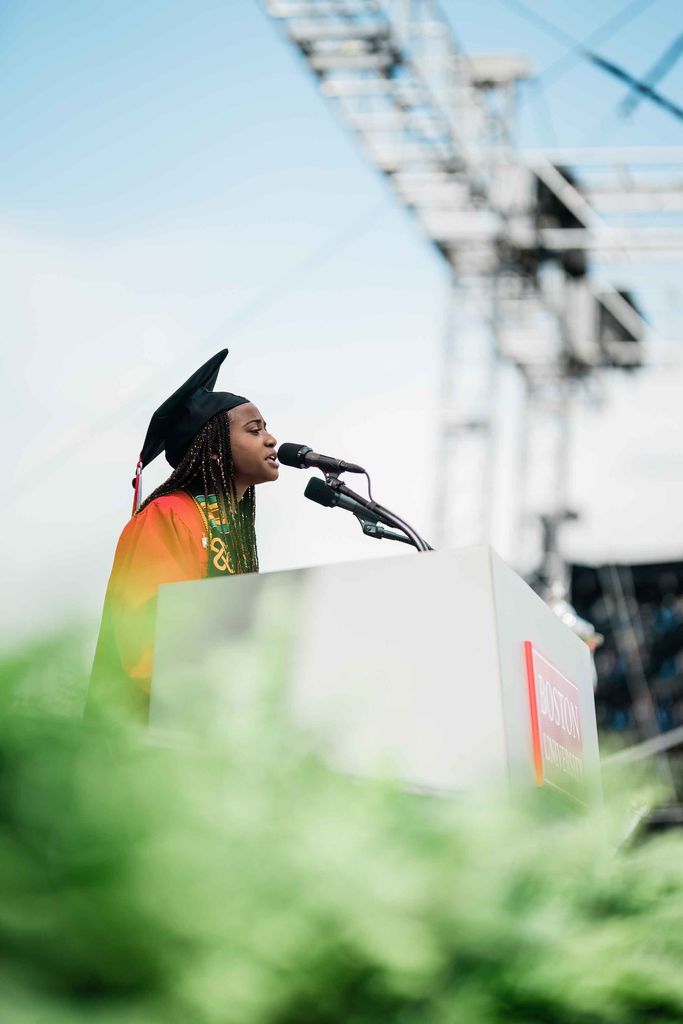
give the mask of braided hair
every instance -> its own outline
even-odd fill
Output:
[[[236,483],[229,428],[229,411],[215,414],[197,433],[168,479],[153,491],[141,505],[138,514],[157,498],[183,489],[194,497],[198,490],[202,490],[206,503],[208,520],[208,495],[216,495],[219,518],[218,526],[227,544],[231,567],[234,573],[258,572],[258,556],[255,531],[255,489],[253,485],[247,488],[241,501],[237,500]]]

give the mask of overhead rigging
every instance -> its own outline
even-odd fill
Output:
[[[441,543],[468,543],[492,538],[499,499],[497,480],[501,368],[515,367],[523,383],[525,399],[517,426],[516,519],[511,534],[521,539],[515,551],[504,551],[524,572],[540,554],[541,516],[562,521],[568,511],[568,430],[573,392],[604,367],[638,368],[647,326],[628,288],[598,284],[592,273],[593,258],[620,263],[654,252],[683,251],[683,231],[672,214],[683,207],[683,149],[668,151],[519,152],[513,139],[518,87],[531,76],[526,60],[508,55],[473,55],[465,53],[437,0],[262,0],[266,11],[280,22],[345,125],[353,132],[370,164],[379,171],[449,267],[453,287],[442,353],[436,532]],[[578,53],[605,41],[657,0],[634,0],[594,30],[583,43],[535,13],[519,0],[506,1]],[[559,60],[545,72],[560,74]]]

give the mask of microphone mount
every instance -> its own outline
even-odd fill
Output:
[[[413,546],[413,542],[408,536],[393,530],[386,529],[383,524],[365,520],[358,516],[359,521],[363,532],[366,536],[370,536],[377,539],[388,539],[407,544]]]
[[[404,519],[373,500],[370,477],[367,471],[361,466],[315,452],[307,445],[291,443],[282,443],[278,450],[278,458],[281,464],[300,469],[318,469],[323,473],[327,486],[333,494],[343,495],[358,507],[350,507],[360,521],[365,534],[379,538],[404,539],[384,530],[385,526],[398,530],[419,551],[434,550]],[[351,489],[339,478],[341,473],[356,473],[365,475],[368,483],[368,499]],[[323,496],[322,504],[339,504],[338,500],[325,501]],[[363,516],[363,508],[367,514]]]
[[[368,510],[369,516],[368,520],[363,520],[360,513],[356,513],[361,522],[364,534],[380,539],[384,537],[410,543],[420,552],[434,549],[403,519],[380,504],[355,492],[340,480],[336,471],[325,472],[326,483],[331,489],[352,499]],[[384,526],[393,527],[405,535],[405,539],[394,535],[392,531],[385,531]]]

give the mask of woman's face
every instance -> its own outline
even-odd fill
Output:
[[[245,403],[231,410],[229,418],[230,426],[230,438],[236,482],[238,486],[247,487],[251,485],[276,480],[279,475],[279,464],[275,455],[276,439],[267,431],[265,422],[258,408],[251,403]]]

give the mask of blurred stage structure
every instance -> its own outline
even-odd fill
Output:
[[[500,496],[496,468],[503,426],[499,419],[502,372],[512,373],[522,394],[520,422],[506,432],[516,437],[514,498],[516,551],[507,554],[520,573],[568,577],[557,541],[562,522],[570,515],[567,490],[571,409],[576,393],[591,394],[594,377],[605,368],[636,369],[642,364],[646,324],[629,290],[595,282],[590,257],[623,265],[672,251],[683,252],[683,230],[675,216],[683,211],[683,148],[604,149],[519,152],[514,139],[518,87],[532,72],[525,58],[508,55],[466,55],[442,9],[432,0],[262,0],[267,13],[281,23],[345,125],[355,134],[368,161],[388,179],[399,202],[414,214],[422,232],[444,258],[452,285],[442,353],[435,538],[438,546],[490,542]]]
[[[422,233],[444,259],[450,287],[440,366],[440,413],[435,538],[438,547],[496,542],[495,528],[504,507],[515,546],[505,556],[544,596],[568,597],[571,579],[560,543],[562,524],[573,517],[568,494],[572,408],[577,398],[600,398],[600,375],[607,370],[636,371],[646,360],[647,326],[630,288],[604,282],[615,266],[622,278],[644,258],[667,258],[683,253],[683,147],[520,152],[514,138],[520,84],[532,76],[528,61],[515,55],[467,55],[437,0],[261,0],[266,12],[281,24],[345,126],[355,135],[369,163],[387,179],[400,203],[413,214]],[[642,641],[637,600],[628,592],[630,567],[608,567],[601,575],[610,656],[612,635],[621,647],[616,656],[628,679],[633,734],[663,750],[683,741],[676,717],[667,723],[649,689],[647,644]],[[513,381],[517,396],[517,423],[501,422],[501,394]],[[514,463],[513,483],[501,494],[501,442],[507,441],[507,460]],[[683,710],[683,671],[678,682]],[[658,735],[669,728],[671,739]]]
[[[595,653],[595,663],[600,683],[596,695],[596,712],[601,729],[642,738],[642,743],[617,755],[622,760],[634,760],[683,744],[683,562],[572,566],[571,593],[576,610],[597,626],[606,641]]]

